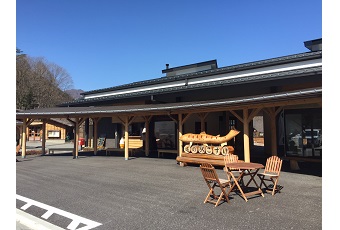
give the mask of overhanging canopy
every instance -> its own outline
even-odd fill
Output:
[[[322,99],[322,88],[311,88],[302,90],[260,95],[245,97],[221,99],[217,100],[203,101],[185,102],[161,104],[125,105],[121,106],[100,106],[96,107],[92,106],[86,107],[63,107],[41,108],[16,112],[16,119],[35,118],[58,118],[87,117],[104,117],[116,115],[119,116],[156,115],[169,114],[176,114],[192,112],[206,112],[241,109],[245,107],[250,108],[248,109],[263,107],[288,106],[292,105],[321,103]]]

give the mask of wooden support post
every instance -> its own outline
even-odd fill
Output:
[[[182,116],[183,116],[182,114],[178,114],[178,138],[180,138],[183,134],[183,121]],[[180,158],[182,156],[183,148],[183,141],[179,140],[178,147],[179,154]],[[181,162],[180,161],[180,166],[184,166],[185,165]]]
[[[78,155],[79,147],[78,149],[79,133],[79,121],[76,117],[75,132],[75,137],[74,144],[75,144],[74,148],[75,150],[73,155],[73,159],[78,159]]]
[[[20,136],[19,143],[21,147],[22,145],[22,136],[23,130],[23,126],[20,126]]]
[[[266,108],[264,111],[269,115],[270,119],[270,126],[271,144],[271,155],[276,156],[277,156],[277,141],[276,116],[282,111],[283,107],[279,107],[277,110],[275,107],[270,107],[272,108]]]
[[[150,127],[150,121],[152,117],[153,116],[147,116],[145,117],[144,118],[145,122],[145,126],[146,132],[144,135],[145,139],[145,155],[148,156],[149,156],[150,150],[150,129],[149,131]]]
[[[74,160],[75,156],[76,147],[78,144],[76,138],[76,132],[77,134],[76,129],[76,122],[69,118],[66,119],[73,125],[73,132],[75,133],[74,137],[74,141],[73,145],[74,145],[72,153],[73,157]]]
[[[94,155],[97,155],[97,147],[98,131],[98,125],[99,119],[97,118],[92,118],[93,122],[93,143]]]
[[[27,133],[27,123],[28,119],[23,119],[23,125],[22,140],[22,158],[26,158],[26,141],[27,135],[26,137]]]
[[[271,152],[273,156],[277,156],[277,142],[276,125],[276,121],[275,117],[276,117],[275,115],[271,115],[270,125],[271,133]]]
[[[75,134],[76,132],[75,145],[74,151],[75,153],[73,159],[78,159],[79,147],[78,143],[79,141],[79,133],[80,127],[85,120],[87,118],[76,118],[75,125]]]
[[[198,115],[200,119],[200,123],[201,127],[200,126],[201,132],[206,132],[205,127],[205,122],[206,118],[208,115],[208,113],[198,113]]]
[[[42,140],[42,155],[45,155],[46,149],[46,121],[47,120],[43,119],[42,130],[42,138],[41,136]]]
[[[225,122],[226,126],[226,133],[222,135],[226,135],[230,130],[230,120],[229,111],[226,111],[226,124]]]
[[[26,158],[26,144],[27,140],[28,126],[35,120],[33,119],[23,119],[23,127],[22,144],[22,158]]]
[[[129,136],[128,131],[129,121],[129,117],[127,116],[126,115],[124,123],[125,129],[125,147],[124,145],[125,149],[125,160],[129,160],[129,151],[128,153],[129,148],[128,150],[129,144]]]
[[[146,131],[145,136],[145,155],[148,156],[149,156],[150,148],[150,138],[149,134],[150,135],[149,129],[150,125],[149,127],[149,121],[146,121],[145,124]]]
[[[250,152],[249,135],[249,130],[248,113],[248,109],[246,108],[244,109],[243,110],[243,127],[244,135],[243,133],[244,145],[244,158],[245,162],[250,162]]]
[[[76,136],[76,128],[74,125],[74,133],[75,135],[74,135],[73,152],[72,150],[73,159],[77,158],[76,157],[76,153],[75,152],[78,147],[76,146],[78,145]]]

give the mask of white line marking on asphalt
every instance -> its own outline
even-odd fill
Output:
[[[50,223],[42,219],[29,214],[25,212],[20,210],[21,209],[16,209],[16,221],[22,225],[23,225],[28,229],[45,230],[65,230],[65,229]],[[19,228],[22,229],[26,229],[26,228]]]
[[[32,205],[48,210],[41,217],[45,219],[47,219],[54,213],[72,219],[72,222],[68,225],[67,229],[72,230],[89,230],[99,226],[102,225],[102,224],[82,217],[62,210],[45,204],[16,194],[16,198],[27,203],[21,207],[22,210],[26,210],[28,208]],[[77,229],[77,228],[80,223],[84,223],[82,224],[86,225],[82,227]]]

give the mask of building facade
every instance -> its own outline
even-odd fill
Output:
[[[166,75],[158,78],[117,86],[85,92],[79,99],[63,104],[56,108],[40,109],[29,111],[17,112],[17,119],[29,119],[57,117],[74,121],[75,134],[79,132],[79,125],[84,125],[84,135],[87,145],[96,146],[97,137],[103,137],[115,147],[119,147],[119,141],[122,137],[137,136],[146,140],[143,147],[147,156],[154,154],[157,149],[164,149],[177,150],[179,155],[183,150],[183,144],[179,140],[179,136],[188,133],[199,133],[203,131],[212,135],[226,135],[232,128],[241,131],[228,145],[232,145],[240,158],[250,162],[252,140],[254,128],[253,121],[254,117],[261,117],[264,141],[264,155],[295,156],[313,158],[321,158],[322,150],[322,70],[322,39],[317,39],[304,42],[307,52],[230,66],[218,67],[217,60],[212,60],[170,68],[168,63],[162,73]]]

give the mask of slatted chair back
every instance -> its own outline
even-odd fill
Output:
[[[237,163],[238,161],[238,155],[228,154],[224,156],[224,164],[231,163]],[[231,180],[231,177],[226,167],[224,167],[224,171],[225,171],[229,180]],[[241,171],[237,168],[230,168],[231,171]]]
[[[282,165],[282,159],[281,159],[277,156],[272,156],[267,159],[264,171],[264,173],[276,174],[278,177],[280,174],[280,173]]]
[[[273,195],[277,192],[281,192],[279,191],[283,188],[282,186],[278,186],[278,182],[282,166],[282,159],[281,159],[277,156],[272,156],[267,159],[264,171],[263,173],[258,173],[257,176],[261,179],[260,188],[263,184],[265,186],[267,190],[272,190],[272,195]],[[268,185],[264,182],[267,181],[272,183],[272,185]]]
[[[222,197],[225,201],[229,202],[228,195],[227,197],[226,191],[226,187],[231,186],[230,181],[231,180],[220,179],[215,169],[211,164],[207,163],[204,163],[200,165],[200,168],[204,179],[209,189],[209,192],[204,201],[204,203],[208,203],[207,202],[215,204],[215,208],[217,206],[222,199]],[[216,195],[215,190],[214,192],[215,187],[219,187],[221,190],[221,192],[219,196]]]
[[[225,165],[227,163],[237,163],[238,161],[238,155],[234,155],[232,154],[228,155],[228,154],[224,156],[224,161]],[[237,168],[236,170],[238,170]]]
[[[211,164],[207,163],[202,163],[202,165],[200,166],[202,173],[203,176],[205,180],[212,181],[217,181],[215,182],[219,183],[219,178],[214,167]]]

